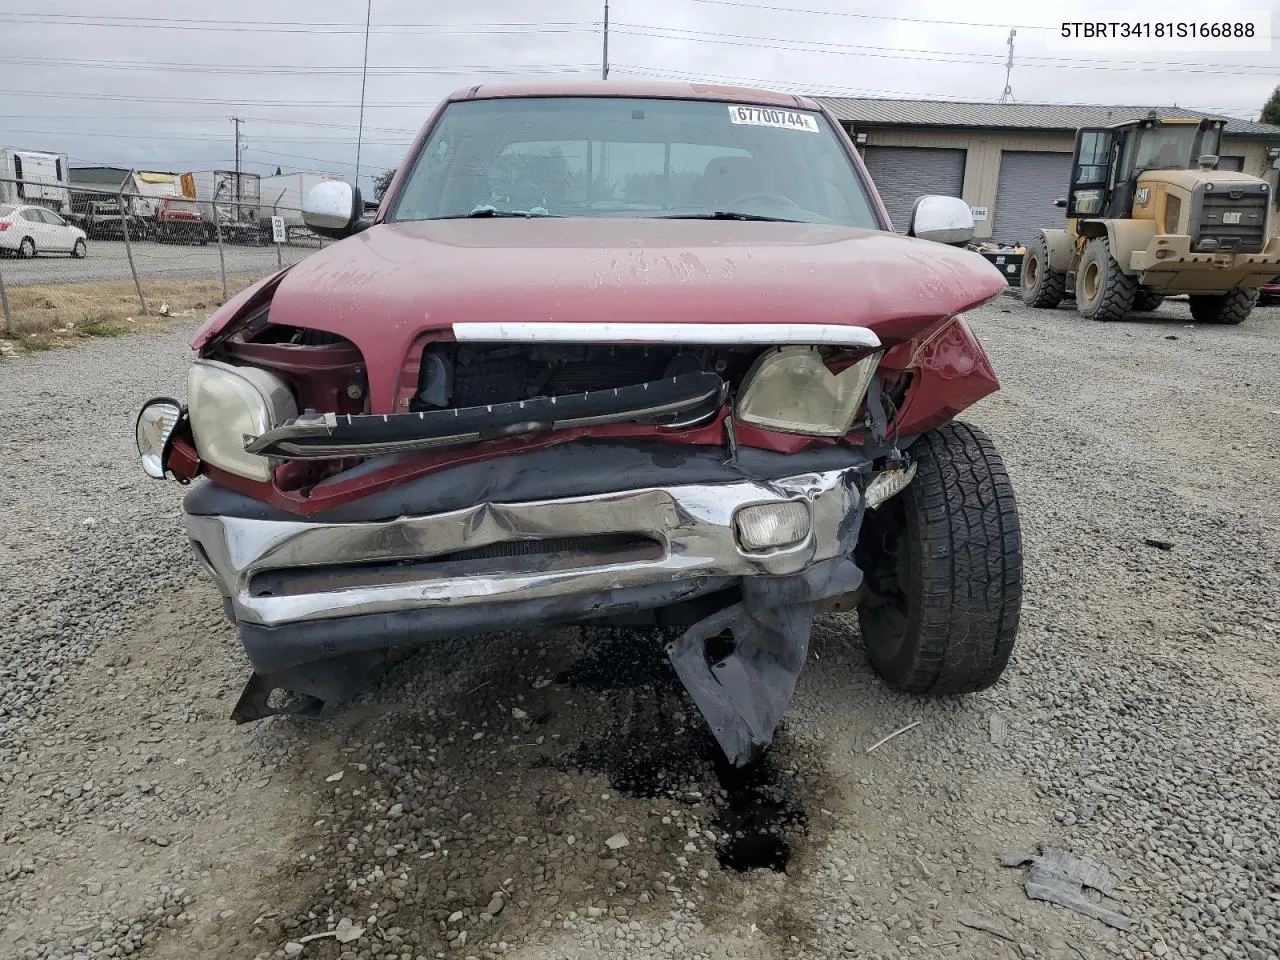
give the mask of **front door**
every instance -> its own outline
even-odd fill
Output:
[[[69,253],[73,248],[75,239],[71,227],[57,214],[47,209],[40,212],[48,226],[49,242],[49,249]]]
[[[1077,134],[1073,159],[1071,188],[1068,199],[1067,216],[1071,218],[1103,216],[1107,205],[1109,180],[1115,145],[1115,131],[1104,128],[1083,128]]]

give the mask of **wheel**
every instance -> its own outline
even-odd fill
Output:
[[[1010,659],[1020,619],[1023,565],[1020,524],[1010,480],[992,442],[980,429],[957,421],[924,434],[912,448],[918,472],[904,491],[867,515],[856,555],[866,577],[867,595],[858,608],[864,645],[873,668],[890,687],[904,692],[926,694],[956,694],[986,689],[1000,677]]]
[[[1037,235],[1027,245],[1021,277],[1021,299],[1030,306],[1040,308],[1056,308],[1065,296],[1066,284],[1066,274],[1049,270],[1048,244],[1043,235]]]
[[[35,244],[33,239],[29,237],[24,237],[20,243],[18,251],[18,256],[25,259],[34,258],[36,251]]]
[[[1137,291],[1134,298],[1132,309],[1136,311],[1145,312],[1153,311],[1160,307],[1164,299],[1163,295],[1154,292],[1146,288],[1140,288]]]
[[[87,253],[87,246],[84,239],[77,239],[72,252],[72,257],[82,259],[86,257]]]
[[[1099,321],[1122,321],[1133,307],[1138,285],[1136,278],[1127,276],[1121,272],[1119,265],[1112,256],[1107,238],[1101,237],[1091,241],[1087,246],[1076,273],[1076,293],[1077,309],[1083,317]]]
[[[1258,299],[1258,290],[1254,288],[1235,288],[1224,294],[1214,295],[1193,295],[1189,297],[1191,313],[1194,320],[1201,323],[1207,323],[1239,325],[1249,316]]]

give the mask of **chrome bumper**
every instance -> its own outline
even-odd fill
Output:
[[[272,627],[360,615],[573,596],[700,578],[795,574],[838,553],[840,525],[861,506],[856,467],[773,480],[658,487],[566,499],[512,503],[484,503],[451,512],[368,523],[329,523],[186,515],[186,527],[196,551],[241,623]],[[424,561],[508,541],[632,534],[655,543],[654,552],[641,559],[610,558],[598,564],[580,563],[571,569],[487,569],[483,576],[462,572],[445,561],[418,579],[406,580],[402,572],[378,584],[359,572],[361,565]],[[741,507],[789,501],[807,503],[811,522],[807,536],[795,544],[761,553],[748,552],[739,545],[734,516]],[[306,575],[298,577],[288,595],[265,595],[253,582],[259,574]]]

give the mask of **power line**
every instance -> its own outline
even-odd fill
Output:
[[[120,130],[109,131],[99,130],[56,130],[13,128],[5,126],[5,133],[27,136],[68,137],[89,137],[120,140],[122,136]],[[225,136],[191,134],[155,135],[134,132],[128,138],[134,142],[196,142],[225,143]],[[350,136],[336,136],[284,137],[272,135],[265,140],[273,144],[337,144],[350,145],[354,138]],[[406,145],[411,141],[416,131],[406,132],[400,139],[364,139],[366,145],[383,146]]]
[[[1000,23],[986,23],[927,18],[855,13],[840,11],[807,9],[740,2],[736,0],[694,0],[700,3],[749,9],[824,16],[836,16],[849,18],[942,25],[1007,29],[1013,27],[1018,29],[1051,30],[1050,26]]]
[[[6,96],[23,96],[42,98],[149,103],[183,103],[223,105],[228,106],[318,108],[358,107],[358,101],[251,100],[240,98],[198,98],[131,96],[75,92],[6,89]],[[510,76],[557,75],[596,71],[596,65],[580,64],[501,69],[495,68],[457,68],[436,70],[435,75],[477,76]],[[391,101],[368,103],[367,107],[388,108],[423,108],[422,100],[410,101]]]
[[[88,115],[51,114],[42,112],[37,118],[28,113],[0,115],[0,120],[80,121],[86,120],[134,122],[195,123],[206,125],[213,122],[220,122],[221,117],[201,117],[185,114],[181,116],[167,115],[132,115],[99,113]],[[326,122],[296,120],[274,117],[244,117],[247,122],[260,122],[274,125],[311,127],[316,128],[356,130],[356,125]],[[396,134],[413,135],[420,128],[382,127],[365,127],[367,131]],[[295,139],[311,141],[316,138],[304,137],[272,136],[272,140],[286,140]],[[119,129],[111,131],[101,131],[102,135],[120,136]],[[49,131],[25,131],[40,133]]]
[[[111,17],[76,14],[0,13],[0,23],[10,23],[107,28],[150,29],[210,32],[238,32],[331,35],[363,35],[364,24],[341,22],[200,20],[188,18]],[[372,32],[383,34],[444,34],[465,35],[499,33],[581,33],[594,31],[595,23],[588,21],[560,21],[556,22],[512,22],[483,24],[435,23],[415,23],[383,24]]]
[[[773,49],[782,51],[918,62],[949,63],[974,66],[997,66],[1001,64],[1000,54],[972,54],[944,51],[922,51],[939,55],[917,56],[902,53],[874,53],[867,50],[896,48],[866,48],[806,41],[778,41],[766,42],[766,38],[729,39],[734,35],[712,36],[687,36],[658,33],[647,28],[643,30],[625,29],[620,26],[613,31],[618,34],[655,39],[709,43],[730,46]],[[1275,72],[1273,67],[1262,65],[1248,65],[1264,73],[1235,69],[1207,69],[1210,65],[1190,64],[1156,64],[1151,61],[1124,61],[1125,64],[1151,63],[1151,66],[1107,65],[1109,61],[1075,61],[1065,58],[1024,57],[1020,62],[1030,68],[1162,73],[1167,72],[1239,76],[1269,76]],[[1231,68],[1236,65],[1218,65]]]
[[[67,58],[0,57],[0,63],[35,66],[65,66],[156,73],[162,72],[185,73],[261,75],[353,75],[362,73],[361,66],[264,65],[260,66],[242,65],[176,63],[165,62],[92,60]],[[418,74],[441,74],[444,68],[415,65],[398,66],[369,66],[369,73],[391,75]]]

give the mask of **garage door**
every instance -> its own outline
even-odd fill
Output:
[[[879,193],[884,201],[896,230],[902,232],[906,230],[915,201],[923,194],[939,194],[960,197],[962,193],[965,165],[966,151],[957,149],[912,148],[867,146],[863,158]]]
[[[1046,227],[1065,227],[1065,215],[1063,210],[1054,206],[1054,200],[1066,196],[1071,174],[1072,154],[1063,153],[1003,151],[1002,155],[992,229],[992,239],[1014,245],[1025,243],[1036,230]]]

